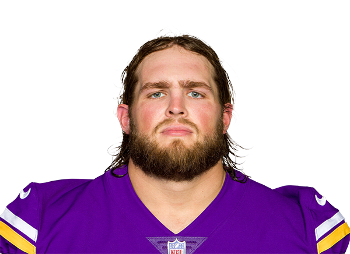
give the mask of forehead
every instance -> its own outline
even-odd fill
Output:
[[[152,53],[146,57],[140,64],[137,69],[136,74],[138,78],[138,83],[135,90],[141,88],[146,82],[169,81],[168,79],[187,80],[198,82],[204,82],[213,88],[214,92],[216,89],[216,85],[214,81],[214,68],[204,56],[187,50],[178,46],[172,46],[174,47]]]

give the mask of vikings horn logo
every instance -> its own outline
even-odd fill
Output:
[[[172,242],[168,241],[167,248],[168,246],[168,254],[186,254],[186,243],[185,241],[181,242],[177,241],[179,240],[177,238],[176,240]]]

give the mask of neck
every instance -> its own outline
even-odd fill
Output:
[[[213,167],[201,175],[190,181],[186,181],[178,182],[160,179],[147,175],[130,160],[128,167],[128,173],[135,192],[143,203],[156,218],[173,233],[179,233],[200,215],[209,205],[213,201],[220,191],[224,182],[225,174],[221,160]]]

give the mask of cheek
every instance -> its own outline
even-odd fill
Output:
[[[161,119],[160,117],[159,106],[157,109],[155,106],[149,105],[141,105],[141,106],[133,108],[133,111],[134,121],[140,132],[147,132],[152,131],[152,130],[155,126],[157,124],[157,120]]]
[[[198,126],[203,132],[207,133],[211,133],[215,129],[217,125],[217,121],[219,121],[221,112],[219,108],[215,107],[212,106],[214,105],[207,105],[203,104],[205,105],[201,105],[201,107],[197,107],[197,110],[191,115],[194,115],[199,126]]]

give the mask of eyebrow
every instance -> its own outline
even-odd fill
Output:
[[[203,82],[199,82],[187,80],[183,80],[179,81],[179,83],[182,88],[197,88],[199,87],[204,88],[208,90],[213,93],[213,89],[207,84]],[[140,93],[141,93],[145,90],[155,88],[159,88],[157,89],[164,88],[170,88],[171,85],[168,82],[164,81],[161,81],[157,82],[148,82],[144,85],[141,88],[139,92]]]

